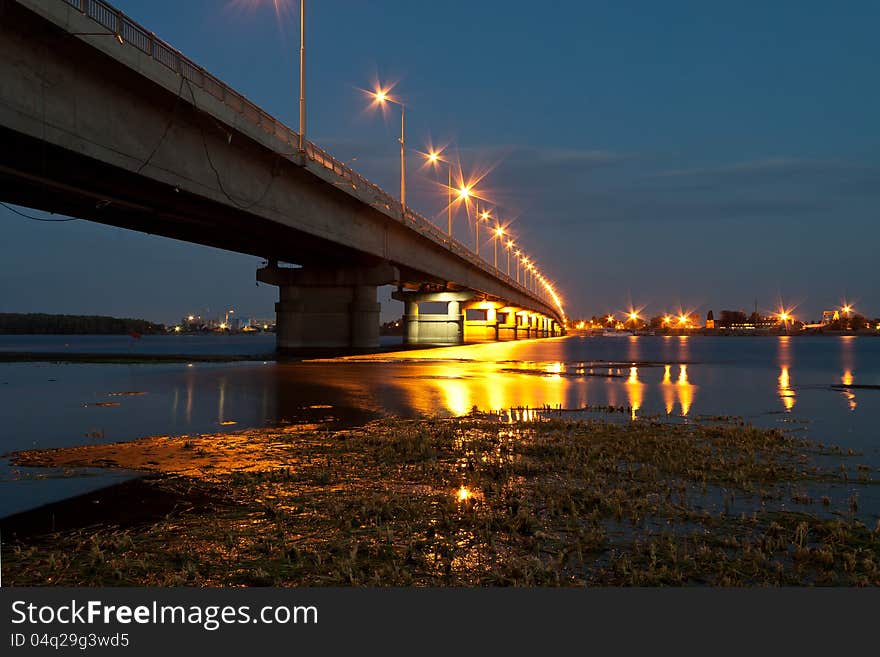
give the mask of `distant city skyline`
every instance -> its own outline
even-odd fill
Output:
[[[648,316],[681,308],[704,314],[724,309],[773,312],[780,302],[810,320],[847,300],[870,317],[880,313],[876,276],[880,197],[880,91],[874,81],[880,50],[873,31],[880,15],[876,2],[850,2],[843,8],[817,2],[718,5],[696,2],[560,3],[536,12],[525,2],[446,3],[442,11],[425,3],[327,1],[313,4],[309,17],[310,137],[396,196],[398,170],[395,120],[370,113],[358,88],[369,86],[377,76],[408,101],[408,138],[413,149],[448,143],[459,152],[465,171],[492,167],[485,183],[517,238],[560,289],[570,318],[643,306]],[[242,316],[271,316],[278,289],[254,282],[260,259],[86,222],[45,223],[31,221],[0,208],[0,311],[115,315],[171,323],[192,312],[204,315],[234,307]],[[271,10],[250,11],[204,0],[190,2],[115,0],[115,4],[282,120],[296,127],[298,17],[295,10],[284,15],[281,31]],[[413,150],[410,164],[409,204],[445,227],[444,200]],[[403,306],[380,289],[383,322],[400,315]],[[456,237],[472,247],[472,233],[461,213],[456,219]],[[480,253],[492,255],[488,241]]]

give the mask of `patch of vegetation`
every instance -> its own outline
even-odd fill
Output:
[[[112,522],[4,546],[4,574],[10,585],[296,586],[677,585],[755,586],[760,585],[880,586],[880,524],[868,526],[858,510],[857,488],[874,484],[867,471],[840,454],[839,467],[822,469],[813,460],[836,453],[779,430],[754,428],[732,417],[694,423],[578,421],[554,418],[529,423],[476,413],[464,418],[409,421],[385,418],[357,429],[292,433],[267,429],[210,437],[219,467],[199,469],[200,475],[159,475],[155,486],[210,490],[218,502],[215,508],[181,509],[157,521],[124,529]],[[175,467],[193,451],[193,437],[162,439],[172,446]],[[247,444],[249,460],[238,467],[222,467],[225,453]],[[839,500],[841,486],[849,497]]]
[[[119,318],[104,316],[90,316],[34,313],[27,314],[17,313],[0,313],[0,334],[131,334],[165,333],[164,325],[153,323],[143,319]]]

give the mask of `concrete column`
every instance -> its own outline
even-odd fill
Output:
[[[404,343],[424,345],[451,345],[462,344],[464,324],[461,303],[470,300],[474,293],[445,291],[440,292],[418,291],[400,291],[392,293],[392,298],[404,302]],[[447,310],[446,314],[432,314],[424,313],[419,310],[419,303],[447,303]]]
[[[308,268],[281,268],[273,263],[257,272],[258,281],[279,286],[279,301],[276,305],[276,343],[278,351],[291,353],[364,351],[378,348],[380,305],[377,301],[377,286],[394,282],[398,274],[393,267],[386,265],[369,268],[328,269]]]
[[[477,311],[480,313],[485,313],[485,319],[468,319],[465,315],[465,342],[486,342],[498,340],[498,326],[496,312],[497,303],[486,301],[476,301],[466,306],[465,313],[469,310]]]
[[[404,325],[404,330],[403,335],[405,344],[419,344],[419,308],[418,301],[412,300],[404,300],[404,315],[403,319]]]
[[[518,331],[517,322],[517,313],[519,309],[511,306],[506,306],[499,311],[507,316],[503,323],[499,321],[498,328],[498,340],[516,340]]]
[[[461,301],[457,300],[450,300],[447,306],[447,315],[450,321],[447,328],[454,330],[454,336],[455,344],[462,344],[464,341],[464,320],[463,311],[461,307]],[[450,338],[453,338],[453,333],[449,332]]]
[[[351,287],[352,299],[349,305],[350,331],[350,347],[355,350],[363,350],[377,348],[379,344],[380,313],[381,305],[377,300],[377,286],[365,285],[360,285]]]

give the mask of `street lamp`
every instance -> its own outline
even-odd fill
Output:
[[[841,310],[842,310],[846,317],[846,330],[850,330],[851,326],[850,320],[851,318],[851,314],[854,309],[850,303],[844,302],[844,304]]]
[[[451,238],[453,231],[452,204],[451,194],[452,196],[452,168],[451,163],[445,160],[440,157],[442,150],[438,151],[430,150],[425,156],[428,162],[431,166],[436,167],[441,163],[446,164],[448,177],[447,182],[447,226],[448,234]]]
[[[498,265],[498,254],[497,250],[498,244],[498,240],[503,237],[505,233],[504,228],[499,225],[495,228],[493,236],[494,262],[494,266],[497,271]]]
[[[510,277],[510,260],[511,250],[515,243],[511,240],[508,240],[506,244],[507,254],[507,276]]]
[[[400,199],[403,216],[405,219],[406,211],[406,178],[405,115],[406,105],[400,101],[395,99],[388,95],[388,90],[381,88],[371,93],[371,94],[379,105],[384,105],[386,102],[397,105],[401,108],[401,131],[399,139],[400,147]]]
[[[478,205],[476,206],[475,227],[475,254],[479,257],[479,227],[480,221],[488,222],[491,217],[491,213],[486,210],[480,211]]]
[[[794,319],[793,315],[788,311],[783,308],[778,314],[778,318],[782,324],[784,332],[788,333],[789,330],[788,323]]]
[[[305,51],[306,44],[305,35],[305,30],[306,0],[300,0],[300,45],[299,68],[299,122],[298,149],[302,154],[305,150],[306,144],[306,84]],[[287,3],[279,0],[257,0],[253,4],[271,4],[276,13],[280,22],[282,11],[282,6]],[[117,37],[122,44],[122,37],[117,32]]]
[[[299,111],[299,150],[304,153],[306,142],[306,85],[305,54],[305,10],[306,0],[300,0],[300,38],[301,42],[300,55],[300,88]]]

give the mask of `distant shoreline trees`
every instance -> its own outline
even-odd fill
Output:
[[[17,313],[0,313],[0,334],[84,334],[144,334],[165,333],[165,327],[142,319],[120,318],[101,316],[60,315],[36,313],[25,314]]]

